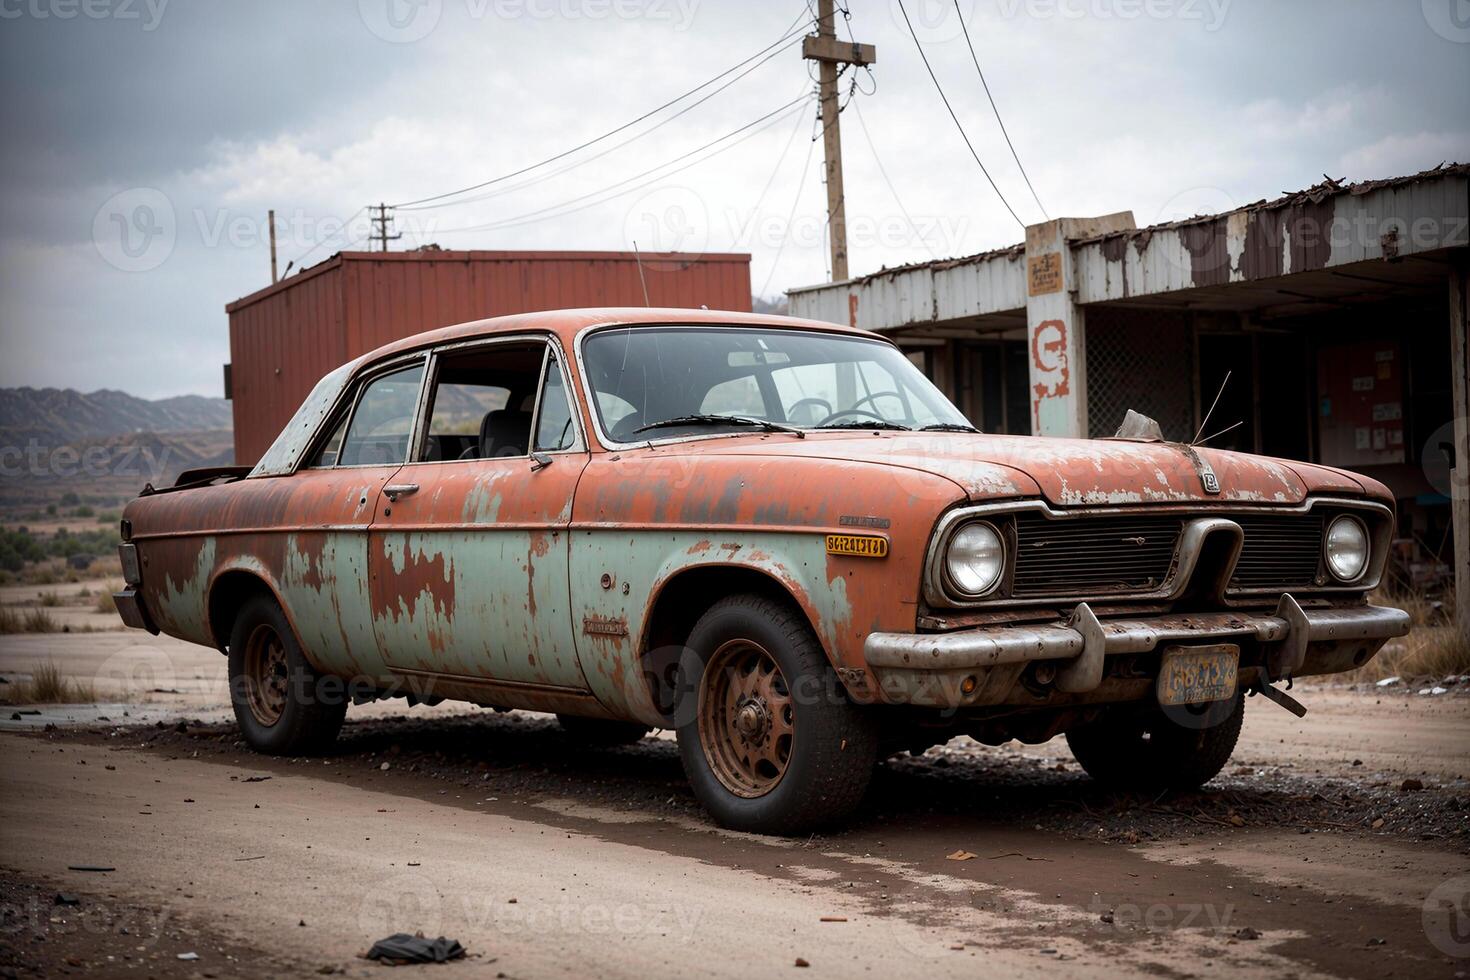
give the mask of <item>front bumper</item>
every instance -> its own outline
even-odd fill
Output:
[[[934,634],[873,633],[865,640],[865,659],[887,701],[952,706],[1021,703],[1026,693],[1035,699],[1035,686],[1018,695],[1016,682],[1029,663],[1050,660],[1055,676],[1046,686],[1084,701],[1103,700],[1129,689],[1126,684],[1107,691],[1108,657],[1120,655],[1147,655],[1166,646],[1230,642],[1242,645],[1242,667],[1249,665],[1276,679],[1349,670],[1366,662],[1387,640],[1409,633],[1409,617],[1403,610],[1369,605],[1304,609],[1289,595],[1282,597],[1274,613],[1240,611],[1169,614],[1145,618],[1099,620],[1087,604],[1079,604],[1065,623],[977,628]],[[1105,697],[1086,697],[1103,690]]]

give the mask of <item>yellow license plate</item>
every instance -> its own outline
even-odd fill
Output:
[[[826,537],[826,550],[828,554],[868,558],[885,558],[888,553],[888,542],[886,538],[874,535],[856,535],[830,534]]]
[[[1164,652],[1157,684],[1157,698],[1161,705],[1187,705],[1229,699],[1235,695],[1238,669],[1239,647],[1233,643],[1199,647],[1168,647]]]

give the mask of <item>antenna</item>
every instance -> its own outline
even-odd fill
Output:
[[[643,269],[641,262],[641,258],[636,240],[632,242],[641,285],[646,307],[651,307]]]
[[[1201,422],[1199,427],[1189,445],[1194,445],[1198,443],[1200,436],[1203,432],[1229,381],[1231,376],[1231,371],[1228,370],[1217,393],[1209,408]]]
[[[1244,424],[1244,420],[1241,420],[1202,439],[1197,439],[1191,446],[1200,446],[1217,437],[1233,430]]]

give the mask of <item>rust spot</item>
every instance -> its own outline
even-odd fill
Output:
[[[1196,287],[1227,284],[1230,278],[1231,265],[1227,241],[1227,220],[1223,217],[1182,226],[1178,230],[1181,242],[1191,257],[1191,282]]]

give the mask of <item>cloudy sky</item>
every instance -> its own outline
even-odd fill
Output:
[[[397,212],[402,247],[553,249],[677,248],[752,252],[752,290],[768,295],[827,277],[820,144],[813,148],[812,86],[797,47],[773,46],[809,16],[799,0],[0,0],[0,182],[0,384],[122,389],[148,397],[219,392],[228,346],[224,304],[269,282],[265,212],[277,209],[281,261],[316,262],[367,234],[364,204],[409,202],[514,172],[632,120],[769,47],[746,75],[715,94],[733,75],[595,147],[440,208]],[[1382,178],[1470,157],[1470,20],[1463,0],[959,0],[993,94],[1041,202],[1053,217],[1131,209],[1140,224],[1229,208],[1332,177]],[[980,175],[937,97],[895,0],[850,0],[852,34],[879,49],[842,119],[853,272],[1012,244],[1024,233]],[[952,0],[903,0],[915,30],[977,149],[1023,223],[1042,215],[1009,155],[978,81]]]

